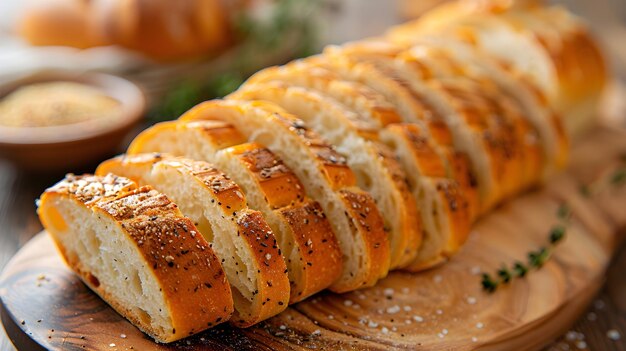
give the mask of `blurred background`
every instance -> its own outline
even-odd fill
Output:
[[[194,105],[205,100],[223,96],[235,89],[251,74],[262,68],[319,52],[322,46],[380,34],[392,25],[414,18],[445,0],[89,0],[0,0],[0,270],[17,250],[42,228],[35,214],[34,202],[41,192],[67,172],[79,173],[92,171],[100,161],[124,150],[128,142],[141,130],[154,123],[175,118]],[[623,122],[626,100],[622,83],[626,80],[626,0],[562,0],[548,2],[564,5],[587,20],[610,60],[617,83],[612,91],[620,97],[614,113]],[[602,329],[595,330],[583,317],[574,330],[599,335],[598,340],[605,340]],[[608,308],[604,312],[596,311],[599,320],[610,321],[625,315],[610,312]],[[13,350],[12,346],[0,331],[0,350]],[[565,336],[560,342],[572,342]]]
[[[444,0],[178,0],[92,0],[9,0],[0,2],[0,100],[24,86],[8,107],[0,103],[0,157],[21,169],[62,172],[88,165],[122,150],[125,142],[139,129],[156,122],[175,118],[198,102],[225,95],[236,88],[247,76],[261,68],[318,52],[323,45],[342,42],[379,34],[392,25],[416,17]],[[626,61],[626,0],[563,0],[550,2],[564,5],[587,19],[609,53],[617,76],[626,77],[626,70],[618,63]],[[60,81],[76,83],[55,86]],[[103,72],[112,76],[92,75]]]

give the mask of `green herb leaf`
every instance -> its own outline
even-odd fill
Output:
[[[528,271],[528,267],[525,266],[522,262],[518,261],[517,260],[514,264],[513,268],[516,275],[516,276],[520,277],[524,277],[527,273]]]
[[[497,288],[498,284],[489,274],[485,273],[483,273],[481,282],[483,289],[490,293],[494,292]]]
[[[500,278],[501,282],[506,284],[510,282],[512,277],[512,275],[511,273],[506,266],[504,266],[498,270],[497,273]]]
[[[565,227],[561,225],[556,225],[558,226],[553,227],[550,233],[549,239],[550,243],[554,245],[555,244],[561,241],[564,237],[566,232],[566,228]]]

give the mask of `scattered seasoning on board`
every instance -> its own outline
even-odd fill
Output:
[[[571,216],[571,210],[568,205],[564,203],[559,206],[557,212],[557,217],[560,222],[552,226],[548,234],[548,244],[534,251],[530,251],[527,255],[527,262],[518,261],[509,266],[504,265],[493,274],[483,272],[481,276],[481,283],[483,290],[493,294],[501,285],[507,284],[516,278],[524,278],[530,271],[539,269],[549,260],[555,249],[557,244],[561,242],[567,233],[567,229]],[[581,195],[587,197],[591,197],[607,190],[623,187],[626,183],[626,153],[620,156],[620,164],[614,169],[593,182],[579,186]],[[476,266],[471,269],[472,274],[479,272]]]

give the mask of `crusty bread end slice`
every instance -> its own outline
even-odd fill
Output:
[[[109,175],[102,177],[68,175],[65,179],[46,191],[40,199],[38,211],[41,221],[69,265],[91,289],[136,326],[160,342],[171,342],[199,332],[228,319],[233,311],[231,292],[220,263],[210,247],[189,219],[182,216],[176,205],[165,196],[148,187],[137,188],[133,182],[125,178]]]

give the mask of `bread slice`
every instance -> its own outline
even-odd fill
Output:
[[[220,263],[210,246],[198,232],[192,221],[182,216],[176,205],[165,196],[148,187],[139,188],[128,179],[112,175],[100,177],[87,175],[81,176],[67,175],[65,179],[45,191],[39,202],[38,214],[42,223],[55,242],[66,262],[76,272],[86,285],[99,295],[119,313],[140,329],[160,342],[171,342],[199,332],[229,319],[233,310],[231,291]]]
[[[341,277],[330,287],[333,291],[342,292],[373,285],[379,279],[386,276],[389,266],[389,247],[381,216],[371,196],[357,187],[355,176],[346,164],[346,160],[314,132],[307,128],[305,123],[273,104],[261,102],[225,101],[214,100],[200,104],[182,116],[182,120],[217,119],[230,122],[251,140],[262,144],[280,157],[294,172],[302,182],[309,196],[320,203],[333,228],[342,250],[343,262]]]
[[[422,235],[419,212],[414,199],[408,189],[408,182],[403,170],[387,147],[378,142],[378,126],[359,116],[334,100],[309,89],[290,85],[283,82],[270,82],[262,84],[246,84],[227,98],[246,100],[260,100],[271,101],[297,116],[336,147],[338,152],[346,157],[348,165],[355,173],[359,186],[373,196],[383,217],[391,248],[391,258],[390,269],[403,267],[416,257]]]
[[[411,271],[423,270],[444,262],[450,257],[457,252],[466,239],[470,231],[471,219],[468,202],[459,184],[454,180],[446,177],[444,165],[434,151],[428,139],[416,124],[392,124],[381,131],[381,140],[392,148],[406,171],[411,191],[421,209],[424,232],[424,237],[417,258],[403,269]]]
[[[226,172],[243,189],[250,207],[262,212],[278,241],[286,261],[291,288],[290,303],[294,303],[330,286],[338,277],[341,272],[334,267],[341,266],[342,255],[337,240],[319,203],[308,198],[301,182],[276,154],[258,144],[241,144],[224,150],[225,146],[245,139],[232,125],[219,121],[206,121],[180,121],[163,123],[145,131],[133,141],[128,153],[162,152],[197,160],[210,162]]]
[[[454,148],[454,140],[450,130],[437,110],[431,106],[427,100],[417,92],[411,89],[409,84],[400,76],[395,75],[395,71],[391,71],[367,62],[362,62],[344,55],[326,55],[313,57],[305,60],[306,64],[327,68],[347,80],[360,82],[374,90],[395,106],[403,121],[416,124],[427,133],[436,146],[436,151],[445,162],[448,175],[457,180],[461,186],[469,201],[471,217],[475,219],[480,209],[480,202],[478,190],[478,177],[470,158],[464,151],[460,151]]]
[[[286,308],[289,300],[289,285],[286,266],[274,235],[260,212],[248,209],[243,191],[228,177],[209,163],[181,158],[172,158],[158,154],[141,154],[130,156],[121,156],[104,162],[98,167],[97,174],[113,173],[129,177],[141,184],[149,184],[166,194],[178,203],[182,212],[195,222],[198,229],[210,244],[220,260],[233,291],[235,312],[230,321],[236,326],[247,327],[277,314]]]

